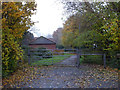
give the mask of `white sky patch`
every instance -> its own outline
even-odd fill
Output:
[[[37,22],[33,27],[35,28],[33,29],[38,29],[32,32],[36,38],[37,35],[38,37],[41,36],[48,36],[46,35],[51,34],[56,30],[58,29],[56,28],[63,27],[63,19],[62,21],[63,15],[63,5],[60,3],[56,2],[56,0],[35,0],[37,3],[37,10],[36,14],[31,17],[32,21]]]

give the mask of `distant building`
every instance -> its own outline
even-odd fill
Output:
[[[30,43],[29,44],[30,47],[36,48],[43,47],[47,49],[56,49],[56,43],[53,41],[42,36],[35,39],[35,40]]]

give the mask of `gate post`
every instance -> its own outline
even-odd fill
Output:
[[[79,50],[77,48],[77,66],[78,68],[80,64],[79,60],[80,56],[79,54]]]
[[[104,52],[104,57],[103,55],[104,61],[104,67],[106,70],[106,54]]]
[[[53,64],[53,48],[52,50],[52,66]]]
[[[30,66],[30,50],[28,48],[28,63]]]

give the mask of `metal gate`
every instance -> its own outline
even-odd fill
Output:
[[[53,49],[55,50],[51,49],[42,49],[39,48],[35,49],[30,49],[28,55],[29,53],[28,63],[31,65],[39,65],[37,66],[41,65],[40,66],[45,65],[49,65],[64,66],[78,66],[79,64],[79,60],[77,59],[78,57],[78,50],[76,49]]]

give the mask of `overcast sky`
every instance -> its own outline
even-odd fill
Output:
[[[34,29],[34,36],[36,37],[43,36],[47,36],[48,34],[52,34],[57,28],[62,27],[63,27],[63,19],[62,21],[63,15],[63,5],[60,3],[56,1],[58,0],[36,0],[37,4],[37,10],[36,15],[34,15],[30,18],[32,18],[32,21],[37,22],[32,28]]]

